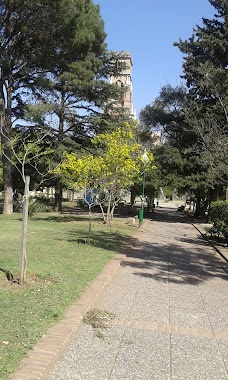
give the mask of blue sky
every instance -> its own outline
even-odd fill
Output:
[[[173,47],[173,42],[191,37],[194,26],[202,24],[202,17],[212,18],[215,12],[215,8],[211,6],[208,0],[94,0],[95,3],[100,5],[101,14],[105,24],[105,30],[107,34],[107,44],[109,50],[126,51],[131,52],[133,60],[133,99],[134,105],[138,114],[142,108],[151,103],[159,93],[161,87],[167,84],[174,86],[181,84],[180,76],[182,71],[183,56],[177,47]]]

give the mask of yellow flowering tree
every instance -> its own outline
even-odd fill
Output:
[[[93,140],[93,144],[95,148],[96,155],[91,154],[80,157],[73,153],[65,155],[63,162],[58,169],[58,173],[62,175],[69,185],[76,188],[95,189],[97,194],[96,201],[100,205],[105,223],[111,220],[115,207],[119,200],[123,190],[128,188],[141,177],[142,169],[142,146],[136,142],[135,135],[135,130],[136,126],[125,123],[123,127],[119,127],[112,132],[108,132],[97,135]],[[153,156],[148,154],[149,160],[146,166],[151,167],[153,160]],[[102,204],[104,200],[107,201],[107,213],[105,214]],[[106,196],[99,200],[98,194],[102,192]]]

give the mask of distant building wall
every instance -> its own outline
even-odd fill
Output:
[[[136,117],[136,113],[133,106],[133,102],[132,97],[133,93],[132,78],[132,69],[133,65],[131,56],[130,52],[121,52],[120,55],[120,64],[122,61],[125,66],[121,74],[117,77],[112,76],[110,79],[110,83],[114,83],[121,87],[126,87],[127,89],[123,96],[120,100],[118,105],[123,107],[127,109],[132,116]]]

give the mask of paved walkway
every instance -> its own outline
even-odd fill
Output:
[[[220,380],[228,380],[228,269],[227,262],[208,244],[201,237],[198,230],[181,215],[172,210],[162,210],[155,212],[152,221],[146,220],[133,239],[130,246],[125,248],[126,255],[118,255],[107,267],[77,303],[73,305],[60,323],[54,326],[23,362],[12,378],[16,380],[34,380],[38,379],[59,380]],[[84,313],[93,307],[115,314],[115,320],[110,320],[109,328],[102,330],[80,322]]]

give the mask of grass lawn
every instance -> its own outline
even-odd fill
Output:
[[[87,286],[96,276],[117,251],[126,238],[134,233],[135,228],[126,224],[124,219],[114,219],[111,229],[98,219],[93,221],[92,227],[91,246],[82,243],[88,231],[88,222],[83,215],[79,216],[72,214],[60,214],[48,213],[46,214],[38,214],[28,223],[27,244],[27,283],[22,286],[15,284],[10,285],[4,273],[0,271],[0,379],[6,379],[22,358],[34,345],[48,328],[61,318],[66,308],[76,300]],[[18,277],[19,269],[20,244],[22,223],[20,214],[15,214],[10,216],[0,215],[0,245],[1,249],[0,262],[0,268],[8,270]]]

